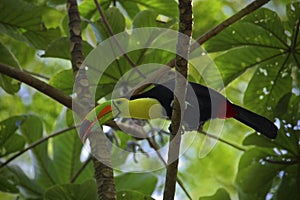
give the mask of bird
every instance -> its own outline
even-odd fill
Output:
[[[182,123],[187,131],[199,130],[205,122],[211,119],[220,118],[222,119],[233,118],[250,127],[256,131],[271,139],[276,139],[278,128],[274,123],[265,117],[255,113],[247,109],[237,105],[215,90],[206,86],[192,82],[188,82],[188,85],[184,105],[182,105],[184,110],[182,119]],[[110,100],[98,106],[88,114],[86,118],[84,119],[80,128],[80,134],[84,141],[87,137],[88,133],[95,123],[101,121],[100,125],[114,118],[130,118],[143,119],[164,118],[171,119],[173,107],[174,95],[175,81],[168,81],[161,84],[156,84],[148,90],[136,95],[127,98],[123,97]]]

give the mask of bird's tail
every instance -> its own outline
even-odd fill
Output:
[[[246,109],[236,105],[234,105],[235,108],[237,112],[237,114],[234,118],[247,125],[255,130],[260,133],[268,137],[269,138],[273,139],[276,137],[278,129],[274,124],[274,123],[269,120],[266,118],[250,111]]]

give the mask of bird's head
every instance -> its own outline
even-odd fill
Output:
[[[118,118],[124,118],[147,119],[151,119],[164,117],[164,109],[161,105],[156,99],[150,98],[143,98],[131,100],[124,98],[119,98],[107,101],[97,106],[87,114],[87,115],[83,120],[80,127],[80,136],[82,141],[85,141],[88,135],[93,128],[106,123],[113,119]]]

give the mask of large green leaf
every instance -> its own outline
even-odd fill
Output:
[[[200,197],[199,200],[230,200],[230,197],[228,193],[225,189],[221,188],[219,189],[218,189],[216,193],[214,195],[205,197]]]
[[[140,12],[139,12],[134,19],[133,23],[133,27],[135,28],[150,27],[157,27],[158,25],[156,19],[158,15],[155,11],[151,10],[145,10]]]
[[[49,57],[60,58],[70,60],[71,57],[70,52],[70,42],[69,38],[63,37],[61,37],[51,42],[45,52],[46,53],[41,56],[44,57]],[[93,48],[92,46],[85,41],[83,41],[82,46],[82,48],[84,55],[88,55],[88,54]]]
[[[23,41],[39,49],[45,49],[52,40],[56,39],[60,35],[60,31],[58,28],[54,29],[53,28],[49,29],[46,28],[42,20],[42,15],[44,11],[45,7],[39,7],[33,4],[28,3],[22,0],[17,0],[13,1],[7,0],[2,0],[0,3],[0,7],[2,11],[0,14],[0,32],[8,35],[18,40]]]
[[[118,8],[114,7],[107,9],[104,13],[112,31],[115,34],[117,34],[125,30],[126,25],[125,22],[125,18]],[[110,37],[111,37],[111,35],[108,30],[108,29],[103,21],[104,20],[100,20],[95,23],[91,23],[93,29],[97,39],[97,43],[98,41],[99,43]]]
[[[236,195],[236,191],[232,190],[235,186],[234,182],[238,166],[239,159],[243,152],[239,149],[235,148],[224,143],[198,133],[185,133],[182,139],[182,146],[189,146],[180,158],[180,162],[182,162],[182,166],[179,170],[179,177],[184,181],[184,185],[194,200],[202,197],[206,197],[215,193],[220,188],[226,189],[230,195]],[[218,133],[218,131],[208,130],[209,133],[221,138],[233,145],[241,146],[239,143],[243,138],[245,130],[241,124],[232,122],[225,123],[225,125],[222,129],[222,133]]]
[[[247,199],[265,199],[267,195],[273,191],[275,194],[278,189],[274,190],[275,188],[279,188],[284,185],[281,184],[281,179],[283,174],[288,173],[292,170],[291,176],[287,176],[286,178],[294,176],[294,177],[298,177],[297,173],[293,168],[294,163],[287,160],[286,161],[276,158],[276,153],[269,149],[270,150],[255,148],[244,153],[240,161],[238,174],[236,181],[239,188],[240,194],[240,198]],[[294,193],[292,194],[284,193],[288,196],[295,195]]]
[[[81,183],[89,179],[93,178],[94,169],[93,171],[92,161],[89,163],[79,175],[76,175],[80,169],[83,165],[82,161],[82,153],[88,150],[83,149],[83,145],[81,141],[75,128],[53,138],[53,160],[54,166],[56,170],[60,185],[61,184],[69,183],[75,176],[77,176],[75,183]],[[73,113],[69,110],[62,112],[57,123],[56,122],[55,130],[60,130],[65,129],[66,125],[69,126],[74,126]]]
[[[178,14],[178,6],[176,1],[172,0],[156,1],[158,0],[146,0],[148,1],[140,0],[122,0],[126,3],[127,2],[134,2],[149,9],[151,9],[159,13],[169,17],[176,18],[177,18]]]
[[[34,170],[35,179],[39,184],[40,185],[44,187],[48,187],[53,185],[57,183],[58,178],[51,159],[50,158],[48,154],[48,143],[47,141],[35,147],[31,150],[32,152],[31,156],[33,164]],[[40,118],[36,116],[32,115],[28,115],[26,120],[21,126],[21,130],[22,134],[26,139],[28,144],[29,143],[30,144],[42,138],[43,134],[43,125]]]
[[[4,75],[0,74],[0,85],[7,93],[12,94],[13,94],[19,91],[20,87],[20,83],[13,79]],[[19,64],[17,60],[11,52],[0,42],[0,55],[1,53],[0,62],[1,63],[11,66],[11,67],[20,68]]]
[[[1,145],[0,152],[0,157],[2,157],[9,154],[20,150],[24,148],[25,142],[24,138],[20,135],[16,134],[16,131],[23,122],[25,119],[25,117],[19,116],[14,116],[16,117],[11,117],[5,120],[0,122],[0,147]]]
[[[53,142],[53,148],[54,152],[53,157],[54,166],[56,169],[59,179],[59,183],[68,183],[75,175],[82,166],[84,164],[80,160],[83,145],[79,138],[78,134],[76,130],[72,130],[65,133],[55,138]],[[80,183],[88,179],[93,177],[92,161],[79,176],[77,179],[76,183]]]
[[[288,106],[285,110],[285,113],[277,116],[279,118],[277,122],[278,126],[280,126],[280,130],[278,131],[278,135],[276,139],[272,141],[264,137],[256,135],[251,135],[246,138],[243,143],[246,145],[253,145],[266,148],[275,148],[280,151],[282,150],[286,152],[283,158],[288,155],[292,158],[296,159],[299,154],[298,144],[300,139],[299,138],[299,134],[300,134],[298,129],[299,123],[298,121],[300,117],[299,113],[300,107],[300,100],[299,96],[292,95],[290,98],[285,98],[286,102],[280,101],[276,109],[277,110],[282,109],[282,104],[288,104]]]
[[[237,183],[240,189],[240,195],[243,195],[246,200],[246,196],[251,196],[247,198],[250,199],[250,197],[257,199],[259,198],[261,199],[265,197],[268,191],[272,184],[272,180],[277,174],[280,170],[280,166],[274,166],[268,163],[263,163],[263,158],[268,156],[268,153],[257,150],[259,149],[254,149],[246,152],[242,157],[240,161],[238,174],[237,179]]]
[[[242,187],[242,191],[241,195],[247,199],[256,198],[264,198],[268,193],[277,198],[278,199],[283,199],[288,196],[292,199],[298,199],[297,195],[296,188],[300,187],[299,182],[299,169],[299,145],[300,136],[299,127],[299,120],[300,100],[299,96],[289,94],[280,100],[280,102],[275,110],[275,116],[278,116],[277,123],[280,127],[277,138],[271,141],[263,137],[255,135],[250,135],[245,139],[244,144],[258,146],[245,154],[244,154],[240,162],[240,164],[237,181],[240,187]],[[264,183],[266,184],[264,186],[260,185]]]
[[[87,0],[83,0],[79,5],[79,12],[81,16],[87,19],[91,19],[95,14],[99,17],[99,13],[98,12],[95,4],[94,1]],[[103,0],[99,2],[102,9],[105,10],[108,8],[111,3],[111,0]]]
[[[44,195],[44,199],[47,200],[96,200],[97,198],[96,184],[94,180],[89,180],[81,184],[69,184],[57,185],[47,190]]]
[[[50,78],[49,84],[59,89],[68,95],[73,93],[74,78],[73,71],[71,70],[64,70],[59,72]]]
[[[119,1],[119,2],[124,10],[125,10],[127,15],[132,19],[133,19],[140,10],[139,6],[136,3],[128,1]]]
[[[131,200],[136,199],[136,200],[140,199],[141,200],[141,199],[146,200],[155,200],[149,195],[147,195],[137,191],[127,190],[123,190],[125,191],[118,191],[117,194],[117,199],[120,200]]]
[[[300,24],[295,18],[300,18],[300,3],[297,3],[287,6],[288,22],[282,22],[277,13],[265,8],[260,9],[247,16],[242,20],[226,29],[216,37],[212,39],[207,43],[206,48],[209,51],[221,51],[228,50],[223,54],[218,56],[215,60],[223,78],[225,86],[227,85],[240,75],[248,71],[249,68],[256,67],[256,69],[245,93],[244,102],[248,108],[259,113],[273,117],[270,114],[282,96],[291,91],[292,85],[291,71],[293,67],[299,66],[300,55],[298,50],[299,48],[299,36],[298,32]]]
[[[115,177],[115,182],[117,191],[128,190],[132,190],[140,192],[144,194],[146,194],[151,195],[153,192],[156,186],[157,182],[158,181],[156,176],[152,174],[148,173],[125,173]]]
[[[30,199],[34,199],[41,198],[43,193],[43,190],[37,182],[31,179],[25,174],[21,168],[15,165],[10,165],[0,169],[0,180],[1,178],[0,185],[0,191],[14,193],[18,191],[22,194],[23,197]]]

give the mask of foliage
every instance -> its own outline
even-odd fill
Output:
[[[226,120],[221,138],[243,148],[239,149],[219,141],[213,149],[203,158],[199,158],[199,147],[205,148],[202,141],[217,142],[202,135],[196,137],[193,144],[181,158],[179,176],[190,195],[196,199],[300,199],[297,192],[300,187],[299,113],[300,77],[300,3],[284,3],[287,1],[277,1],[267,7],[258,9],[227,28],[203,45],[216,64],[226,87],[226,93],[229,99],[273,120],[280,129],[276,140],[269,140],[233,120]],[[0,5],[0,63],[25,70],[69,95],[73,93],[74,80],[69,61],[68,19],[64,0],[32,0],[1,0]],[[85,150],[75,130],[70,130],[32,148],[13,162],[0,168],[0,199],[13,199],[17,197],[24,199],[96,199],[97,195],[92,166],[90,162],[73,182],[70,182],[86,161]],[[65,110],[59,103],[9,77],[0,74],[0,122],[0,164],[4,162],[27,146],[57,131],[74,125],[70,112]],[[104,0],[100,2],[114,34],[140,27],[161,27],[176,30],[178,25],[178,10],[176,1],[170,0],[122,0],[116,1]],[[163,169],[149,173],[136,173],[116,171],[115,181],[119,199],[152,199],[161,194]],[[214,1],[194,1],[194,37],[198,37],[214,25],[221,23],[227,17],[237,12],[246,5],[246,1]],[[101,19],[93,1],[85,0],[80,2],[79,9],[82,19],[83,53],[86,55],[98,44],[111,36]],[[123,56],[111,64],[97,84],[96,99],[109,98],[117,81],[132,67]],[[151,63],[167,64],[174,56],[171,52],[149,49],[146,51],[138,50],[127,53],[136,65]],[[133,140],[149,151],[147,142],[133,138],[118,130],[115,134],[122,148],[127,148],[128,142]],[[138,158],[138,162],[132,165],[151,166],[146,158]],[[160,145],[164,145],[168,135],[154,137]],[[178,188],[177,195],[186,199],[184,192]],[[200,77],[194,71],[190,70],[191,78]],[[134,160],[130,157],[124,156],[120,161]],[[214,74],[208,74],[208,78],[213,79]],[[285,6],[285,13],[280,9]]]

